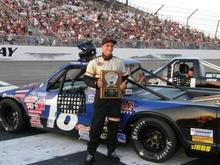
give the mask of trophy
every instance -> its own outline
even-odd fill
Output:
[[[120,87],[120,86],[122,82],[122,73],[119,71],[103,70],[101,72],[101,79],[103,83],[103,87],[100,90],[100,98],[105,99],[109,98],[112,99],[116,99],[121,98],[122,94]]]

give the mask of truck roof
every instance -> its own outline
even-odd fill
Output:
[[[177,60],[200,60],[200,58],[198,57],[175,57],[170,61]]]
[[[90,62],[78,61],[73,61],[71,62],[66,64],[63,66],[67,66],[70,65],[68,66],[76,65],[85,66]],[[124,62],[124,64],[140,64],[140,61],[132,59],[122,59]]]

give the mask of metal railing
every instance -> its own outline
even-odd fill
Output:
[[[72,47],[77,46],[77,44],[85,42],[89,40],[92,40],[94,44],[98,47],[100,46],[101,40],[102,39],[96,39],[86,38],[82,39],[74,38],[66,38],[62,40],[62,39],[57,40],[57,37],[48,36],[46,37],[26,35],[25,36],[13,35],[0,35],[0,44],[3,45],[20,45],[39,46],[39,45],[46,46],[63,46]],[[123,48],[149,48],[170,49],[220,49],[220,43],[212,43],[202,42],[201,44],[185,42],[174,41],[164,40],[157,41],[157,40],[146,41],[136,40],[125,40],[119,39],[117,43],[116,47]]]

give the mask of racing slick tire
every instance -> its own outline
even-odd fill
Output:
[[[149,161],[156,162],[162,162],[172,157],[174,154],[177,148],[177,140],[175,134],[172,129],[165,121],[154,118],[142,118],[138,120],[137,120],[131,130],[131,139],[132,145],[136,153],[142,158]]]
[[[25,116],[23,114],[21,109],[16,102],[10,99],[5,99],[0,102],[0,122],[5,130],[9,132],[19,132],[23,130],[27,126],[26,122],[27,123]]]

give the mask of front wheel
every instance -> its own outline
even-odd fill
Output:
[[[149,161],[156,162],[162,162],[172,157],[174,154],[177,148],[177,140],[175,135],[172,129],[167,123],[162,120],[157,119],[153,118],[141,118],[136,122],[132,128],[131,133],[132,144],[134,149],[139,156],[144,159]]]
[[[5,99],[0,102],[0,116],[1,120],[0,121],[4,129],[9,132],[18,132],[23,130],[26,126],[26,121],[21,109],[16,102],[10,99]]]

